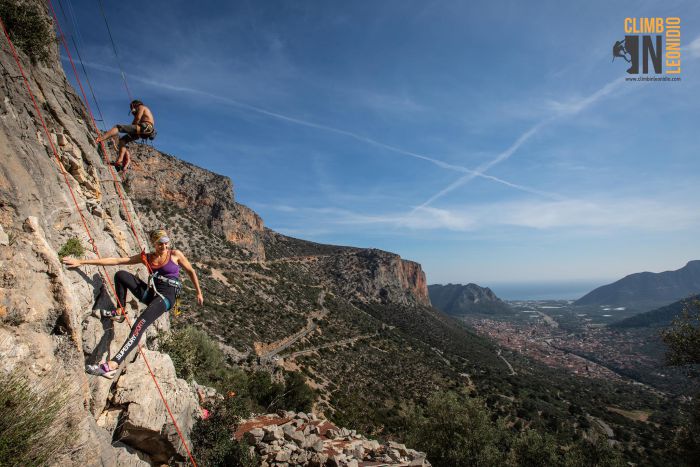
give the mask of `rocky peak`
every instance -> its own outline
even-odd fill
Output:
[[[253,259],[262,261],[266,259],[294,261],[312,257],[311,265],[315,274],[320,275],[338,292],[354,300],[369,302],[430,305],[425,274],[418,263],[401,259],[400,255],[380,250],[322,244],[285,236],[264,227],[262,219],[252,210],[234,201],[232,184],[230,179],[193,165],[144,145],[139,145],[132,152],[134,162],[127,183],[131,197],[143,205],[164,202],[184,210],[206,225],[216,234],[253,253]],[[160,211],[168,211],[161,206]]]
[[[474,283],[470,283],[466,285],[456,284],[449,284],[445,285],[435,284],[428,287],[430,297],[434,306],[448,314],[457,315],[463,315],[473,313],[483,313],[487,314],[500,313],[511,313],[510,307],[496,296],[494,292],[488,287],[482,287]]]
[[[159,203],[169,204],[183,210],[210,228],[213,233],[251,252],[254,259],[265,260],[265,251],[262,240],[264,228],[263,220],[254,212],[245,206],[234,201],[233,184],[231,179],[186,162],[145,145],[133,145],[131,151],[133,162],[127,180],[127,188],[132,199],[148,204]]]

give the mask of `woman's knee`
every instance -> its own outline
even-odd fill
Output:
[[[120,282],[124,283],[130,280],[132,276],[132,274],[127,271],[121,270],[116,272],[114,278],[115,282]]]

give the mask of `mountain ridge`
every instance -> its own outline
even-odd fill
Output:
[[[683,298],[700,292],[700,260],[692,260],[678,270],[666,271],[658,273],[645,272],[630,274],[615,282],[596,288],[576,301],[574,305],[601,305],[624,306],[645,311],[674,302]]]
[[[257,261],[312,258],[319,274],[327,276],[335,288],[354,288],[358,298],[389,302],[430,305],[426,278],[421,265],[413,261],[403,259],[397,254],[373,248],[364,248],[323,244],[286,236],[264,226],[262,218],[248,207],[236,202],[231,179],[164,153],[145,145],[139,145],[132,150],[132,167],[126,181],[126,187],[132,199],[144,205],[159,203],[171,204],[186,211],[209,228],[215,234],[248,252],[246,259]]]
[[[672,321],[682,313],[686,309],[688,305],[694,301],[700,300],[700,295],[695,295],[672,303],[666,306],[653,310],[635,315],[610,324],[610,327],[617,328],[648,327],[666,327],[671,325]]]

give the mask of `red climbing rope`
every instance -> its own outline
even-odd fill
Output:
[[[91,234],[84,215],[69,181],[67,173],[52,139],[46,123],[36,101],[16,50],[3,21],[0,18],[0,25],[7,40],[14,58],[23,78],[25,86],[29,94],[57,163],[67,185],[74,203],[95,255],[100,259],[100,254],[94,239]],[[162,400],[192,464],[197,467],[197,463],[192,455],[159,384],[140,343],[138,348]],[[101,278],[108,283],[116,299],[118,306],[124,310],[124,308],[120,302],[113,284],[108,275],[105,266],[102,266]],[[118,190],[125,211],[131,223],[131,228],[137,241],[141,245],[120,191]],[[85,100],[96,129],[98,129],[86,98]],[[55,12],[49,0],[49,4],[58,25]],[[76,78],[80,81],[71,58],[71,63],[76,74]],[[61,37],[69,55],[64,38],[61,32]],[[124,313],[130,327],[131,325],[128,316]],[[81,90],[86,97],[81,85],[80,85]]]
[[[59,33],[59,37],[67,54],[73,70],[91,119],[95,132],[99,135],[101,134],[88,100],[79,75],[74,62],[56,14],[52,1],[47,0]],[[114,171],[114,169],[109,163],[107,159],[107,150],[104,141],[100,141],[105,162],[109,169],[111,174],[124,211],[133,234],[142,252],[144,248],[135,229],[133,221],[128,210]]]

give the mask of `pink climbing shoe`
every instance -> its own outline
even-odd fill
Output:
[[[93,375],[100,376],[111,379],[115,376],[117,370],[112,370],[106,362],[95,365],[86,365],[86,373]]]
[[[109,319],[116,322],[121,323],[125,321],[125,315],[118,310],[99,310],[99,317]]]

